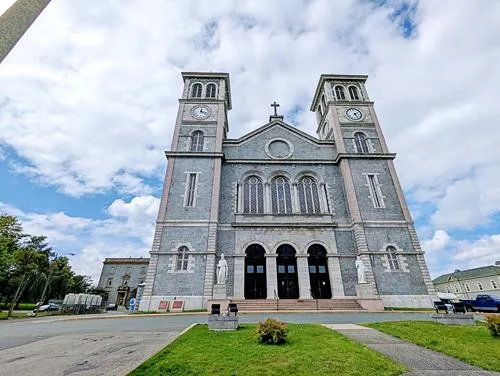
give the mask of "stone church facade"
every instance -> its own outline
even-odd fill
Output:
[[[166,153],[168,164],[145,285],[140,305],[140,310],[155,311],[162,300],[185,300],[185,309],[206,308],[209,300],[215,299],[216,278],[217,264],[223,252],[228,264],[228,279],[222,287],[225,299],[363,299],[370,290],[370,298],[392,307],[431,307],[434,290],[415,229],[393,164],[394,154],[389,152],[373,106],[365,87],[366,75],[321,75],[310,110],[316,113],[318,137],[314,137],[286,123],[276,111],[265,125],[238,139],[228,139],[229,126],[226,114],[232,107],[229,75],[225,73],[191,73],[182,73],[184,83],[171,148]],[[355,263],[358,255],[364,266],[365,288],[360,290]]]

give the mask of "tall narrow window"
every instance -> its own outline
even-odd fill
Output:
[[[272,180],[271,186],[272,206],[272,210],[273,214],[292,214],[291,198],[290,183],[285,177],[279,176]]]
[[[344,100],[346,99],[344,89],[342,86],[336,86],[335,88],[335,92],[337,100]]]
[[[255,176],[249,176],[245,181],[243,185],[243,212],[253,214],[261,214],[264,212],[263,195],[263,185],[261,179]]]
[[[324,94],[321,98],[321,101],[324,112],[326,113],[327,109],[327,106]]]
[[[358,153],[369,153],[368,143],[367,142],[367,138],[365,134],[361,132],[356,132],[354,135],[355,142],[356,148]]]
[[[360,99],[358,91],[356,87],[355,86],[351,86],[348,88],[351,100],[358,100]]]
[[[196,83],[192,86],[191,97],[194,98],[201,98],[202,94],[202,86],[200,83]]]
[[[191,144],[190,151],[197,152],[202,152],[203,150],[204,139],[204,135],[202,131],[196,131],[192,133],[191,138]]]
[[[316,181],[312,178],[307,176],[302,178],[299,182],[297,186],[301,213],[306,214],[320,214],[321,210],[319,200],[318,189]]]
[[[470,291],[470,287],[467,283],[463,284],[465,285],[465,288],[467,292],[470,292],[471,290]]]
[[[186,195],[185,206],[188,207],[194,207],[196,202],[195,198],[196,192],[197,174],[195,173],[189,173],[188,178],[186,190]]]
[[[391,270],[399,270],[400,268],[399,261],[397,253],[396,248],[392,246],[388,246],[386,249],[389,263],[389,266]]]
[[[186,270],[188,269],[188,249],[186,246],[182,246],[178,249],[177,256],[176,265],[176,269],[177,271]]]
[[[216,96],[216,85],[212,83],[211,83],[206,86],[206,98],[215,98]]]
[[[480,291],[484,290],[483,289],[483,287],[481,283],[479,282],[477,282],[477,286]]]
[[[368,174],[367,176],[370,193],[373,203],[374,207],[377,208],[383,208],[384,204],[380,190],[379,184],[376,175],[372,174]]]
[[[497,287],[497,285],[495,281],[493,280],[491,280],[491,285],[493,289],[496,289]]]

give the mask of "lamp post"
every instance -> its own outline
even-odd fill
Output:
[[[39,309],[39,307],[43,304],[48,287],[53,270],[53,265],[57,260],[60,256],[65,256],[69,255],[70,256],[74,256],[75,254],[74,253],[70,253],[58,255],[57,252],[54,258],[51,262],[49,260],[49,272],[47,276],[40,300],[37,305],[34,313],[34,317],[38,317],[37,316]]]

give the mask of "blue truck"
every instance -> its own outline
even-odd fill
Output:
[[[481,294],[476,296],[476,298],[471,300],[460,300],[464,305],[466,310],[470,312],[476,311],[483,312],[500,312],[500,298],[491,295]]]

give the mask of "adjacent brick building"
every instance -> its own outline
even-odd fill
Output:
[[[434,290],[415,229],[393,164],[394,154],[389,152],[373,106],[365,87],[366,75],[321,75],[310,110],[316,113],[318,137],[314,137],[289,124],[275,111],[267,123],[238,139],[228,139],[229,126],[227,115],[232,106],[229,75],[225,73],[183,73],[184,85],[170,151],[165,152],[168,164],[140,310],[156,310],[161,300],[183,299],[187,309],[205,308],[208,300],[214,298],[217,264],[222,252],[226,257],[229,271],[223,295],[230,299],[359,299],[362,290],[357,282],[356,257],[361,259],[365,269],[367,286],[373,290],[373,295],[387,306],[412,307],[430,307]]]

